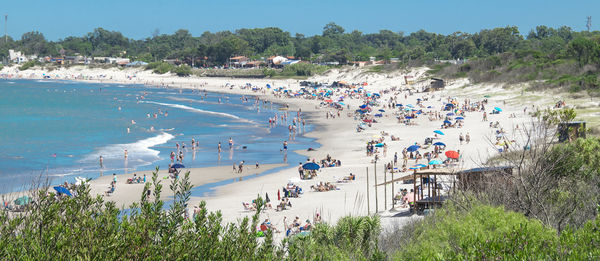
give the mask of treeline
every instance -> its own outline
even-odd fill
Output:
[[[594,52],[590,42],[582,40],[574,42],[575,48],[574,52],[567,52],[568,45],[572,40],[581,38],[596,41],[600,33],[574,32],[570,27],[551,28],[540,25],[525,38],[516,27],[486,29],[474,34],[458,32],[447,35],[432,33],[421,30],[407,35],[401,32],[382,30],[377,33],[365,34],[359,31],[346,32],[344,28],[334,23],[330,23],[324,26],[322,35],[307,36],[300,34],[293,35],[278,28],[239,29],[235,31],[207,32],[194,38],[187,30],[181,29],[170,35],[162,34],[139,40],[129,39],[119,32],[99,28],[83,36],[72,36],[56,41],[47,41],[42,33],[36,31],[23,34],[19,40],[9,38],[8,42],[0,41],[0,56],[8,55],[7,49],[21,50],[27,54],[50,55],[72,55],[76,53],[91,56],[119,56],[135,58],[148,62],[159,61],[163,59],[176,59],[185,60],[191,63],[191,59],[208,57],[207,63],[218,65],[227,62],[228,58],[237,55],[245,55],[251,57],[267,57],[273,55],[295,56],[306,60],[337,61],[343,64],[351,60],[365,61],[372,57],[383,59],[398,58],[402,61],[430,61],[436,59],[463,59],[487,56],[520,50],[535,50],[555,56],[568,55],[576,58],[582,63],[589,62]]]
[[[186,30],[181,29],[170,35],[156,33],[151,37],[139,40],[130,39],[119,32],[99,28],[83,36],[72,36],[56,41],[47,41],[41,32],[24,33],[18,41],[9,37],[7,41],[0,41],[0,58],[7,57],[9,48],[41,56],[73,55],[126,57],[147,62],[157,62],[167,59],[176,59],[191,66],[218,66],[227,64],[230,57],[242,55],[255,59],[260,59],[275,55],[291,56],[314,62],[336,62],[343,64],[353,61],[368,61],[370,56],[382,61],[397,58],[400,65],[416,65],[431,64],[437,60],[468,60],[468,63],[451,66],[438,66],[435,71],[449,77],[470,77],[474,82],[497,81],[519,82],[544,79],[544,85],[563,86],[575,89],[598,89],[600,83],[595,75],[600,67],[600,32],[577,32],[566,26],[555,28],[540,26],[524,35],[514,26],[482,30],[473,34],[458,32],[447,35],[432,33],[421,30],[410,34],[382,30],[377,33],[365,34],[356,30],[349,32],[335,23],[325,25],[321,35],[308,36],[290,33],[274,27],[250,29],[240,29],[235,31],[205,32],[199,36],[193,36]]]

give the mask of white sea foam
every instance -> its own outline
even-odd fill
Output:
[[[186,105],[176,104],[163,103],[151,101],[142,101],[145,103],[155,104],[175,108],[186,110],[199,113],[207,114],[216,115],[233,119],[244,122],[248,122],[252,123],[253,122],[239,117],[235,115],[227,113],[210,111],[200,109],[192,107]]]
[[[159,159],[159,151],[150,148],[157,145],[164,144],[175,137],[171,134],[164,132],[156,136],[136,141],[137,142],[126,144],[115,144],[106,146],[99,149],[97,151],[87,155],[80,161],[85,162],[97,162],[101,154],[104,159],[110,160],[111,159],[123,159],[124,155],[124,150],[127,149],[129,158],[132,162],[143,158],[151,158],[155,160]]]

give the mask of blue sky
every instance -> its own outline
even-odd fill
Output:
[[[216,31],[275,26],[294,33],[309,35],[320,34],[324,25],[332,21],[342,26],[348,31],[357,30],[368,33],[384,29],[409,33],[422,29],[432,32],[447,34],[457,31],[473,33],[481,29],[513,25],[518,26],[523,35],[539,24],[555,27],[566,25],[578,31],[584,30],[587,16],[593,16],[592,29],[600,29],[600,1],[571,0],[567,1],[549,0],[514,1],[472,0],[455,1],[447,0],[344,0],[209,0],[184,1],[179,0],[56,0],[50,1],[4,0],[0,7],[0,14],[8,14],[8,34],[17,39],[25,32],[36,30],[41,32],[51,41],[73,35],[81,36],[97,27],[124,32],[125,36],[137,39],[149,37],[156,28],[162,33],[171,33],[181,28],[188,29],[195,37],[206,31]],[[0,35],[4,35],[4,19],[0,23]]]

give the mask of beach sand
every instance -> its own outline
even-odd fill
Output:
[[[315,130],[305,135],[315,138],[323,146],[315,151],[298,150],[300,154],[319,160],[329,155],[341,161],[341,167],[323,168],[316,179],[296,182],[305,192],[300,198],[291,198],[292,209],[283,211],[267,210],[261,214],[263,218],[269,218],[274,225],[282,231],[284,216],[290,221],[297,216],[303,221],[307,219],[312,221],[315,214],[320,213],[324,222],[333,223],[343,216],[373,214],[377,208],[385,228],[394,228],[417,216],[407,217],[402,214],[408,210],[399,208],[392,209],[391,198],[399,189],[406,188],[410,190],[413,186],[396,182],[393,192],[390,185],[377,187],[377,198],[375,192],[375,168],[372,157],[366,157],[366,143],[384,131],[401,139],[392,142],[387,135],[384,142],[388,145],[387,156],[380,153],[377,165],[377,183],[391,179],[390,173],[384,174],[383,165],[393,160],[394,152],[401,154],[402,149],[418,142],[422,144],[425,138],[433,136],[433,131],[440,127],[441,121],[429,121],[426,116],[415,120],[417,125],[408,126],[399,124],[393,113],[387,112],[371,127],[361,132],[355,131],[358,121],[347,112],[352,112],[363,103],[362,99],[347,99],[343,102],[350,106],[350,110],[343,110],[341,117],[329,118],[325,114],[332,109],[320,107],[321,100],[311,100],[275,97],[270,91],[260,92],[238,88],[249,82],[256,86],[270,85],[274,87],[282,86],[294,90],[300,89],[299,80],[248,79],[181,77],[169,75],[157,75],[150,72],[133,69],[118,70],[82,69],[78,67],[67,69],[59,69],[48,73],[63,79],[76,79],[93,82],[110,82],[126,84],[169,85],[169,87],[202,89],[213,92],[255,95],[271,101],[290,105],[290,113],[301,109],[309,124],[317,125]],[[490,121],[498,121],[510,136],[518,137],[518,131],[514,131],[515,126],[525,124],[530,121],[530,117],[523,113],[523,108],[527,106],[531,109],[533,102],[523,101],[505,103],[504,97],[489,99],[486,111],[496,106],[503,107],[504,113],[489,116],[489,121],[482,121],[482,112],[467,112],[463,128],[444,129],[445,135],[438,140],[447,144],[448,150],[460,150],[462,157],[459,164],[461,168],[478,167],[490,157],[498,153],[492,142],[495,129],[489,127]],[[263,196],[268,193],[273,205],[276,205],[277,194],[290,180],[298,178],[297,163],[291,162],[290,167],[275,173],[217,187],[212,195],[201,197],[193,197],[189,206],[205,201],[210,211],[222,211],[224,222],[235,222],[254,213],[245,211],[239,202],[250,202],[258,194]],[[383,93],[393,87],[403,89],[409,87],[402,84],[404,75],[422,77],[427,68],[416,68],[410,71],[398,72],[390,75],[361,73],[357,70],[333,70],[326,75],[314,77],[308,80],[331,83],[340,80],[351,82],[368,82],[367,90],[382,93],[381,101],[394,96],[394,92]],[[465,97],[475,101],[482,100],[484,94],[464,88],[465,82],[458,81],[447,86],[444,91],[432,93],[416,93],[405,98],[403,93],[398,96],[398,103],[415,104],[417,98],[428,97],[430,101],[424,102],[425,106],[432,105],[438,112],[445,97],[457,97],[461,102]],[[117,184],[117,193],[107,199],[115,201],[120,206],[125,206],[140,198],[142,185]],[[221,178],[232,179],[231,167],[214,168],[216,175],[212,176],[201,175],[208,170],[193,171],[195,185],[209,183]],[[335,183],[340,190],[325,192],[312,192],[310,186],[322,182],[334,182],[352,173],[356,175],[356,180],[346,183]],[[25,78],[41,78],[43,70],[20,72],[5,68],[1,72]],[[110,175],[91,181],[94,193],[102,194],[108,187]],[[468,132],[471,137],[470,143],[459,145],[458,134]],[[369,200],[367,203],[367,167],[369,175]],[[275,236],[278,240],[284,237],[282,233]],[[409,173],[395,174],[395,178]],[[485,94],[494,94],[489,88]],[[508,118],[513,112],[517,118]],[[119,184],[125,179],[119,175]],[[97,75],[107,75],[100,80]],[[409,165],[415,164],[414,160],[410,160]],[[169,189],[165,185],[164,192]]]

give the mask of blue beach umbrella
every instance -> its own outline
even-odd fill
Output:
[[[424,167],[427,167],[427,165],[422,164],[418,164],[414,166]]]
[[[384,115],[380,114],[376,114],[373,116],[377,117],[381,117]]]
[[[374,146],[376,147],[382,147],[385,145],[383,143],[379,143]]]
[[[368,106],[366,104],[362,104],[364,105],[359,106],[359,108],[364,109]]]
[[[413,117],[409,116],[405,116],[405,119],[413,119]]]
[[[494,109],[500,112],[502,112],[502,109],[498,107],[494,107]]]
[[[413,152],[416,151],[421,147],[417,145],[413,145],[407,148],[408,153],[409,152]]]
[[[64,187],[58,186],[54,186],[56,187],[52,187],[59,193],[64,194],[68,196],[72,196],[71,192],[67,189]]]
[[[433,132],[441,135],[445,135],[442,131],[438,130],[436,130]]]
[[[338,102],[338,104],[342,105],[346,105],[342,102]]]
[[[447,116],[454,116],[454,113],[447,113]]]
[[[402,104],[396,104],[397,107],[402,107],[404,105]]]
[[[442,142],[437,142],[432,144],[435,146],[446,146],[446,144]]]
[[[415,106],[411,105],[413,104],[409,104],[405,106],[410,107],[411,107],[411,108]]]
[[[459,117],[461,116],[454,118],[457,120],[464,120],[464,117]]]
[[[310,170],[316,170],[320,169],[320,166],[318,164],[311,162],[307,163],[302,166],[303,169]]]
[[[186,167],[182,164],[178,163],[175,164],[170,167],[175,169],[179,168],[184,168]]]
[[[428,109],[432,108],[432,106],[427,106]]]
[[[451,124],[451,122],[447,120],[446,120],[442,123],[447,124]]]
[[[378,110],[381,112],[385,112],[385,110],[381,109]]]
[[[441,165],[442,163],[442,161],[437,159],[433,159],[435,160],[431,160],[429,163],[429,165]]]

